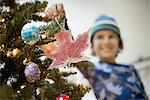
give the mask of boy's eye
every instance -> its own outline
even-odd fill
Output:
[[[115,35],[111,35],[110,34],[109,39],[116,38],[116,36]]]
[[[114,36],[112,35],[110,35],[109,38],[110,39],[114,38]]]
[[[104,36],[101,35],[97,36],[97,39],[103,39],[103,37]]]

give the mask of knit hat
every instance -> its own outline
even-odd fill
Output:
[[[100,16],[95,20],[93,27],[92,25],[92,27],[90,32],[89,33],[91,41],[92,44],[92,40],[95,32],[102,30],[106,30],[104,29],[109,30],[111,30],[118,34],[119,36],[120,34],[120,30],[114,18],[104,15]]]

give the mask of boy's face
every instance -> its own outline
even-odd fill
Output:
[[[96,32],[94,35],[92,44],[92,48],[96,56],[100,58],[102,60],[106,61],[115,60],[115,58],[118,52],[119,48],[119,39],[117,35],[117,34],[110,30],[103,30]]]

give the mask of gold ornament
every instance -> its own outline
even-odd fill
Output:
[[[12,53],[13,57],[17,57],[20,53],[21,51],[17,48],[15,49],[13,49]]]
[[[21,51],[22,50],[20,50],[17,48],[13,49],[12,51],[10,50],[8,50],[6,54],[7,56],[8,57],[12,57],[10,58],[17,57],[18,57]]]
[[[0,22],[3,22],[1,23],[5,22],[5,20],[1,15],[0,18]]]
[[[6,57],[11,57],[12,55],[12,53],[9,49],[6,54],[8,56]]]

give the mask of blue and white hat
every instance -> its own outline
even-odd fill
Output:
[[[101,15],[103,16],[99,16],[95,21],[94,24],[91,28],[91,31],[89,33],[91,41],[92,43],[92,39],[95,32],[102,30],[111,30],[118,34],[119,36],[120,34],[120,30],[117,24],[117,23],[114,18],[104,15]]]

